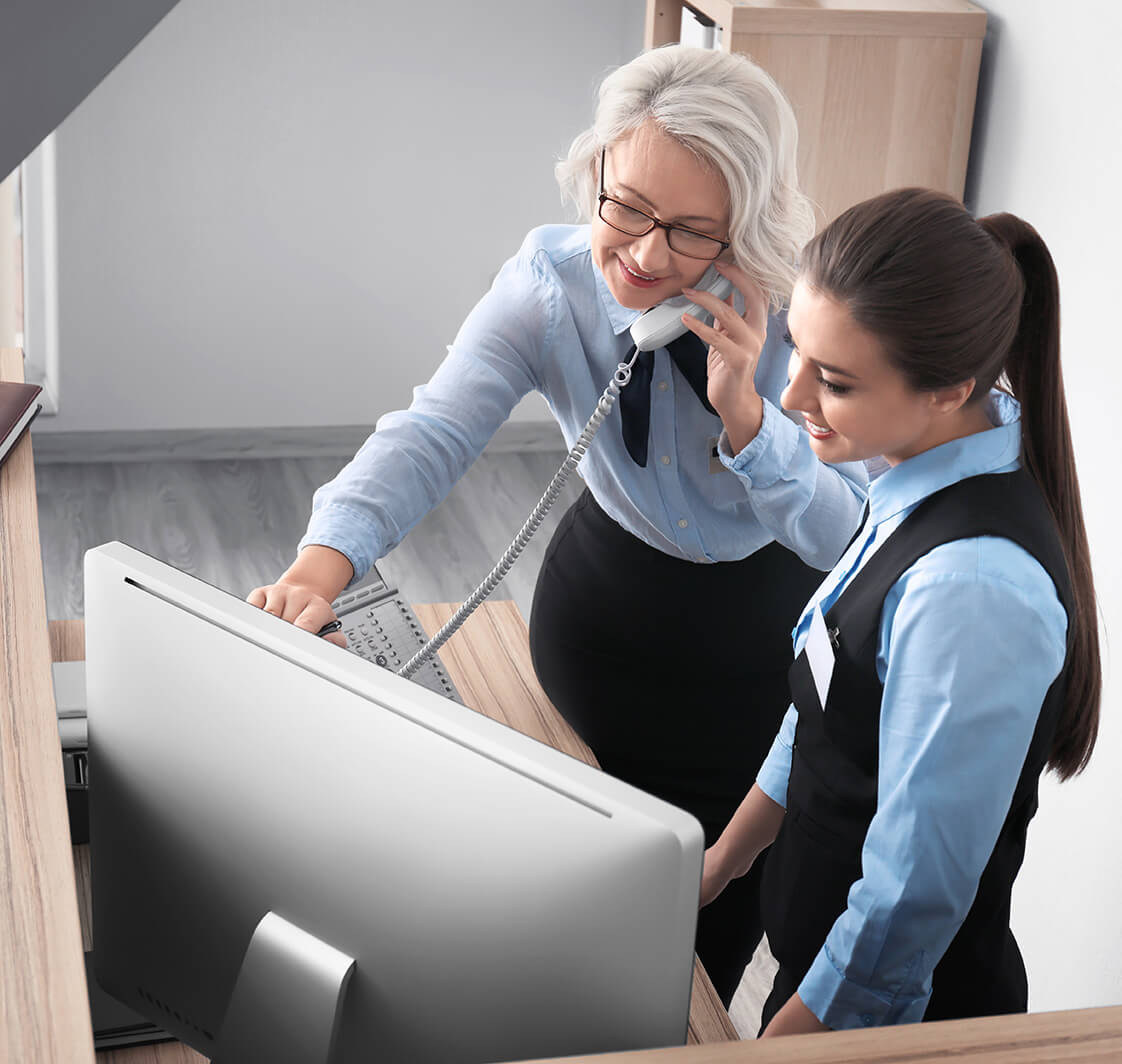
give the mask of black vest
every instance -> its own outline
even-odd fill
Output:
[[[846,905],[849,887],[861,876],[861,847],[877,805],[879,723],[883,689],[875,667],[879,625],[884,598],[897,579],[921,557],[944,542],[980,536],[1007,537],[1033,555],[1050,575],[1069,618],[1073,617],[1071,587],[1058,533],[1038,487],[1026,471],[977,476],[955,483],[925,499],[881,546],[849,584],[825,618],[836,653],[825,713],[821,708],[805,650],[790,669],[791,690],[798,717],[784,824],[767,858],[763,891],[764,924],[773,954],[798,983],[802,979]],[[1028,989],[1023,964],[1009,928],[1010,890],[1023,859],[1028,822],[1036,811],[1038,780],[1046,762],[1066,686],[1067,662],[1047,693],[999,838],[982,874],[974,904],[935,970],[926,1020],[1025,1011]]]

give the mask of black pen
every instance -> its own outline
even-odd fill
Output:
[[[326,624],[318,631],[315,634],[320,637],[340,631],[342,627],[342,621],[339,619],[335,619]]]

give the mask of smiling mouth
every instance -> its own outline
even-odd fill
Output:
[[[617,259],[625,278],[639,285],[648,286],[658,283],[660,279],[658,277],[642,274],[628,266],[622,259]]]
[[[804,423],[809,434],[814,438],[820,440],[829,438],[835,434],[833,430],[816,424],[811,421],[804,414]]]

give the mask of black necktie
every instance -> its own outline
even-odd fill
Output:
[[[645,468],[647,460],[650,414],[650,389],[653,372],[654,351],[641,352],[633,367],[630,383],[620,391],[619,402],[623,440],[629,453],[637,465]],[[669,355],[706,409],[712,414],[717,415],[707,397],[707,368],[708,346],[689,330],[666,346]]]

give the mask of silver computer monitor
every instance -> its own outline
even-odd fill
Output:
[[[250,1059],[427,1062],[502,1061],[683,1044],[687,1028],[703,841],[699,823],[680,810],[267,614],[228,594],[118,542],[86,553],[85,580],[94,965],[99,983],[113,995],[221,1064]]]

